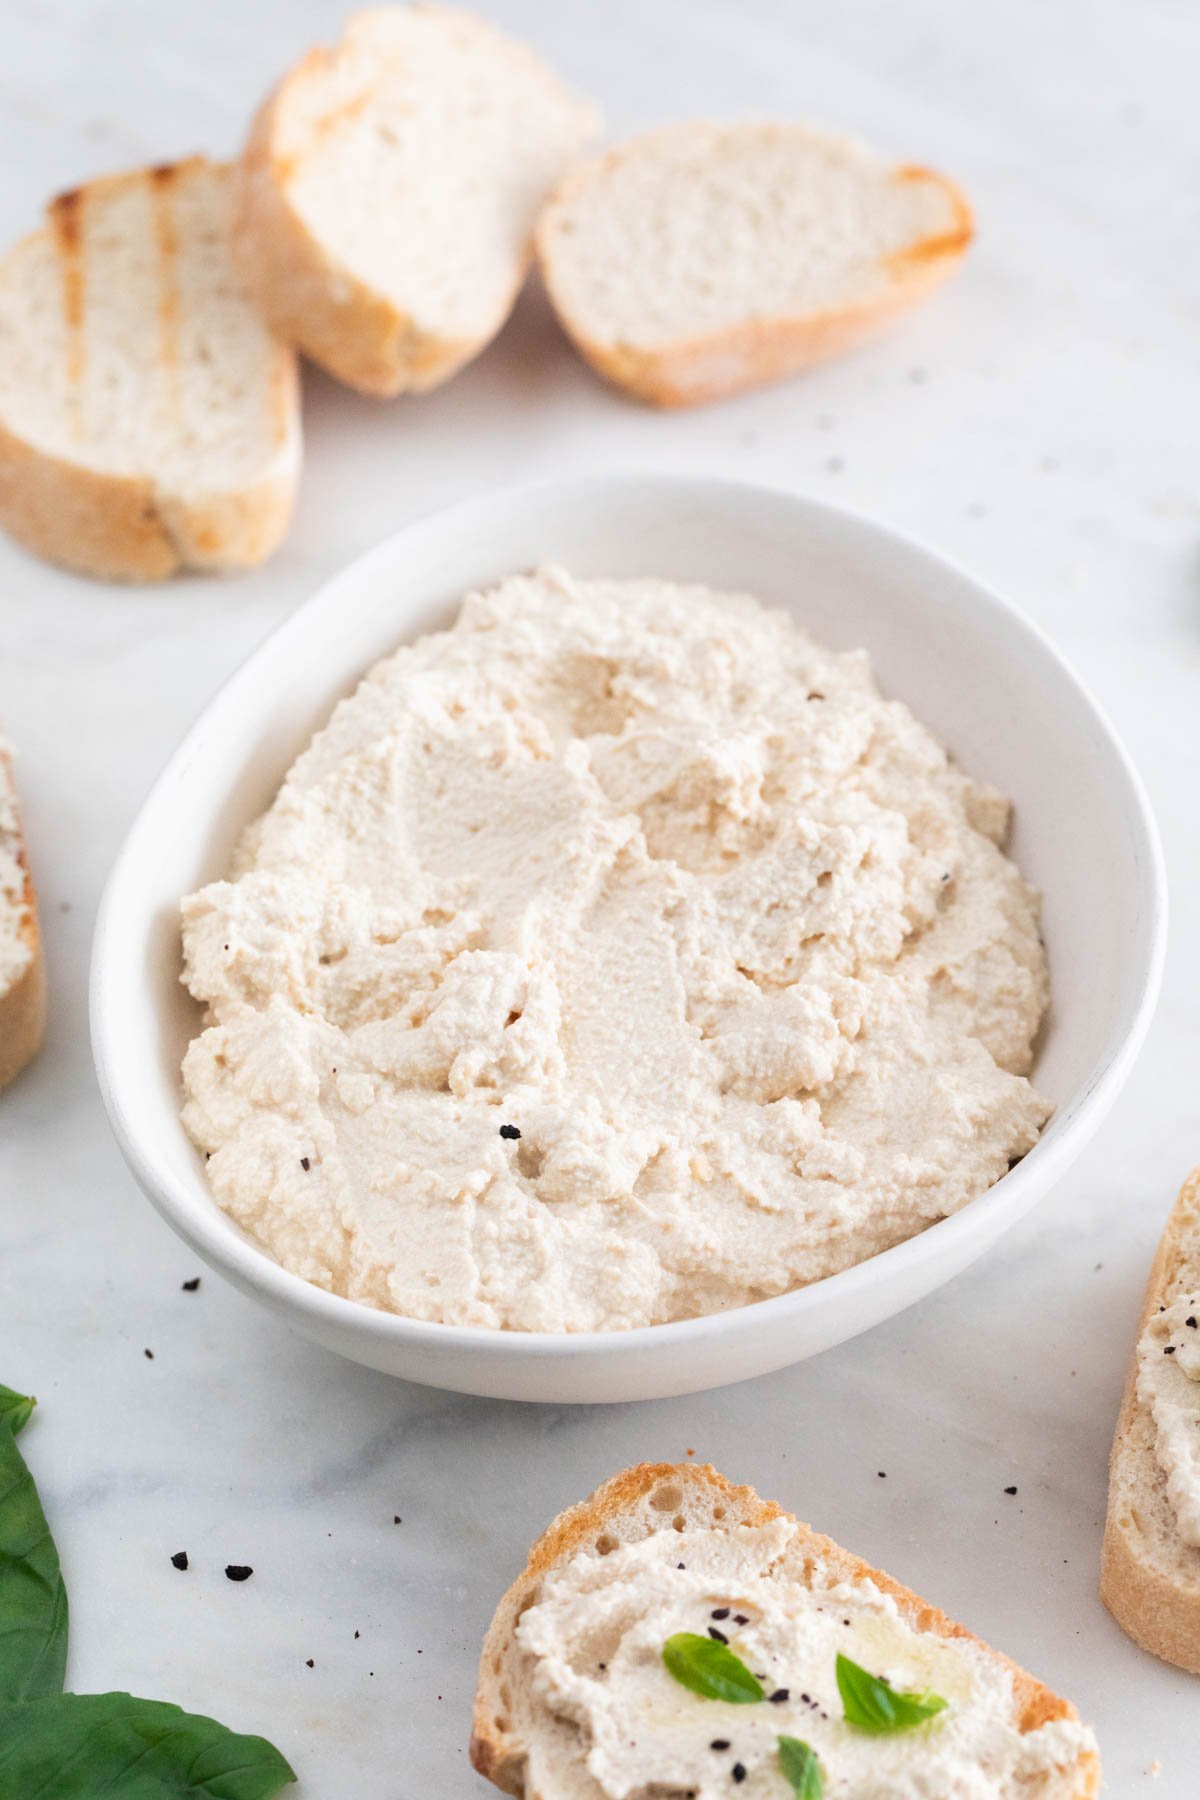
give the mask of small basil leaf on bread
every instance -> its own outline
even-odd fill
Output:
[[[662,1653],[664,1665],[676,1681],[701,1697],[737,1704],[757,1703],[765,1700],[764,1690],[756,1677],[727,1645],[705,1636],[684,1632],[675,1634],[667,1640]]]
[[[821,1766],[816,1754],[805,1741],[781,1733],[778,1739],[778,1757],[782,1772],[792,1788],[796,1800],[824,1800],[824,1785]]]
[[[894,1690],[884,1678],[875,1676],[840,1653],[836,1662],[836,1678],[846,1721],[860,1730],[880,1735],[905,1731],[923,1723],[945,1709],[948,1703],[945,1699],[927,1690],[920,1693],[902,1693]]]

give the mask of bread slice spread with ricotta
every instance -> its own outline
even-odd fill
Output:
[[[541,272],[561,322],[584,356],[604,375],[644,400],[667,408],[707,401],[794,373],[849,349],[929,293],[957,268],[973,234],[970,207],[955,183],[923,167],[891,165],[858,143],[802,124],[694,122],[656,129],[572,170],[538,222],[538,250]]]
[[[0,1089],[13,1079],[35,1054],[41,1044],[45,1020],[45,986],[43,958],[34,886],[29,870],[12,769],[12,754],[0,739]]]
[[[882,1800],[883,1796],[986,1793],[1002,1800],[1082,1800],[1099,1792],[1100,1768],[1094,1738],[1069,1704],[936,1609],[746,1487],[735,1487],[708,1466],[648,1464],[626,1470],[556,1520],[533,1547],[527,1567],[501,1601],[483,1647],[471,1745],[473,1765],[505,1792],[531,1800],[725,1799],[741,1785],[758,1800],[790,1800],[798,1792]],[[715,1658],[728,1670],[729,1653],[742,1668],[736,1700],[701,1691]],[[900,1697],[916,1699],[922,1718],[890,1727],[879,1718],[906,1712]],[[670,1641],[684,1652],[683,1681],[663,1653]],[[818,1772],[802,1790],[793,1777],[811,1762]],[[845,1695],[842,1680],[859,1688],[856,1705]]]
[[[599,117],[532,52],[481,19],[447,6],[379,7],[353,16],[337,46],[313,50],[287,75],[263,106],[252,129],[240,170],[236,251],[247,286],[275,327],[339,379],[376,396],[427,389],[446,379],[490,342],[507,317],[530,264],[536,214],[581,145],[596,132]]]
[[[110,578],[157,580],[184,568],[226,570],[258,564],[277,546],[289,520],[301,458],[295,354],[266,328],[239,287],[230,256],[231,187],[227,167],[200,158],[95,180],[52,201],[43,227],[19,242],[0,265],[0,523],[35,553],[80,572]]]
[[[1122,1628],[1142,1647],[1187,1671],[1200,1673],[1200,1171],[1190,1174],[1170,1215],[1150,1272],[1135,1355],[1127,1383],[1112,1449],[1109,1506],[1102,1554],[1101,1597]]]

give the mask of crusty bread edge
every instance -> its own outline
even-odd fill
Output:
[[[964,193],[952,179],[923,167],[902,164],[891,172],[895,181],[928,180],[941,188],[951,202],[955,220],[949,231],[915,241],[886,259],[891,281],[888,290],[869,301],[827,312],[752,319],[732,327],[651,349],[595,340],[572,312],[556,278],[551,236],[556,216],[608,161],[627,152],[628,145],[572,169],[540,215],[536,237],[540,274],[561,325],[583,356],[602,376],[649,404],[668,410],[703,404],[794,375],[859,346],[929,294],[956,270],[974,236],[973,212]]]
[[[1141,1550],[1136,1521],[1122,1515],[1118,1485],[1119,1476],[1139,1454],[1132,1439],[1140,1412],[1137,1396],[1137,1360],[1136,1347],[1125,1385],[1111,1453],[1109,1503],[1101,1556],[1100,1597],[1121,1628],[1142,1648],[1186,1671],[1200,1674],[1200,1582],[1189,1591],[1148,1562]],[[1172,1286],[1186,1235],[1195,1234],[1200,1206],[1200,1171],[1197,1167],[1186,1179],[1168,1218],[1150,1270],[1135,1345],[1166,1298]]]
[[[107,474],[41,450],[0,424],[0,524],[13,539],[43,559],[78,574],[115,581],[150,583],[166,579],[184,568],[228,572],[256,567],[278,547],[289,525],[295,503],[297,454],[288,458],[289,467],[270,472],[243,489],[190,503],[160,495],[151,477]]]
[[[46,1017],[46,988],[43,951],[37,908],[37,894],[28,865],[22,840],[17,857],[24,875],[23,902],[28,911],[21,932],[32,958],[16,982],[0,996],[0,1089],[6,1087],[37,1053],[43,1040]],[[11,785],[11,766],[8,754],[0,746],[0,784]]]
[[[483,1643],[470,1744],[470,1758],[477,1771],[502,1790],[524,1800],[524,1751],[515,1733],[498,1728],[506,1712],[499,1693],[505,1653],[511,1646],[517,1620],[534,1600],[541,1575],[566,1563],[608,1524],[631,1508],[663,1480],[720,1501],[727,1517],[736,1508],[736,1523],[758,1525],[788,1514],[775,1503],[763,1501],[751,1486],[735,1486],[708,1464],[644,1464],[631,1467],[604,1482],[588,1499],[561,1512],[532,1547],[525,1569],[502,1597]],[[1010,1660],[901,1585],[803,1523],[798,1522],[802,1551],[842,1580],[857,1582],[867,1579],[895,1599],[904,1618],[914,1629],[967,1640],[983,1649],[1010,1673],[1014,1686],[1016,1722],[1023,1733],[1051,1720],[1078,1717],[1074,1708]],[[1100,1789],[1100,1759],[1090,1750],[1079,1759],[1079,1785],[1072,1800],[1094,1800]],[[664,1514],[663,1529],[671,1529]]]

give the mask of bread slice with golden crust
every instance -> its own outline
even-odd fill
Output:
[[[0,1089],[7,1085],[35,1055],[43,1038],[46,1008],[44,965],[34,884],[29,870],[12,769],[11,753],[0,739]]]
[[[957,268],[973,234],[971,209],[959,188],[945,177],[915,165],[892,166],[856,142],[800,124],[693,122],[653,130],[571,170],[538,221],[538,258],[549,296],[567,333],[600,373],[645,401],[664,407],[692,406],[790,375],[851,349],[921,299]]]
[[[230,570],[258,564],[276,547],[289,521],[300,464],[298,384],[294,352],[269,332],[244,296],[232,267],[230,244],[231,189],[227,167],[199,158],[105,177],[59,196],[48,206],[45,225],[15,245],[0,264],[0,524],[35,554],[80,572],[113,579],[158,580],[184,568]]]
[[[1109,1504],[1101,1560],[1100,1598],[1127,1634],[1143,1648],[1187,1671],[1200,1673],[1200,1549],[1181,1540],[1164,1473],[1155,1454],[1155,1421],[1138,1399],[1136,1354],[1128,1375],[1111,1454]],[[1150,1271],[1138,1333],[1138,1340],[1160,1310],[1182,1294],[1200,1291],[1200,1167],[1189,1175],[1169,1216]]]
[[[243,279],[274,327],[333,375],[367,393],[383,396],[435,387],[479,352],[504,324],[529,267],[536,214],[579,148],[595,133],[599,117],[530,50],[482,19],[449,6],[381,6],[353,16],[337,46],[310,51],[268,97],[253,125],[239,170],[235,248]]]
[[[575,1800],[574,1795],[526,1791],[526,1752],[512,1702],[520,1677],[520,1653],[515,1631],[522,1614],[537,1603],[543,1579],[581,1554],[601,1556],[660,1531],[728,1529],[740,1525],[758,1526],[788,1516],[778,1505],[761,1499],[752,1487],[733,1485],[710,1465],[660,1463],[636,1465],[609,1479],[586,1500],[560,1513],[532,1547],[526,1567],[500,1601],[483,1644],[469,1753],[476,1769],[500,1789],[523,1800]],[[784,1559],[807,1587],[817,1574],[833,1582],[870,1583],[895,1601],[906,1624],[916,1631],[971,1642],[1012,1679],[1015,1722],[1022,1735],[1054,1720],[1077,1720],[1073,1706],[916,1595],[802,1523]],[[1094,1751],[1081,1754],[1072,1800],[1092,1800],[1100,1789],[1100,1763]]]

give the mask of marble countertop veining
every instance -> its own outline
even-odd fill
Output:
[[[306,382],[308,457],[295,532],[272,565],[246,579],[137,591],[99,587],[44,568],[0,542],[0,717],[16,744],[46,931],[53,1014],[45,1054],[0,1102],[0,1373],[44,1402],[24,1442],[57,1533],[73,1603],[70,1684],[169,1698],[273,1737],[299,1768],[303,1800],[469,1800],[484,1793],[465,1754],[475,1655],[494,1602],[549,1514],[628,1461],[696,1453],[796,1510],[932,1598],[1073,1698],[1099,1731],[1111,1794],[1192,1795],[1200,1686],[1126,1642],[1095,1597],[1107,1451],[1149,1254],[1175,1187],[1199,1152],[1200,836],[1196,828],[1200,535],[1194,383],[1200,310],[1200,241],[1179,198],[1200,188],[1199,12],[1165,0],[1019,0],[964,9],[952,0],[606,0],[492,0],[488,8],[605,101],[614,131],[689,113],[779,113],[822,118],[957,174],[977,202],[981,236],[962,280],[877,347],[798,382],[691,415],[652,415],[598,386],[560,339],[535,294],[486,357],[433,397],[377,406],[314,376]],[[815,1361],[745,1386],[696,1398],[594,1410],[508,1406],[402,1386],[304,1344],[202,1269],[142,1200],[110,1140],[91,1070],[85,1013],[88,946],[104,872],[150,780],[186,725],[253,644],[345,559],[431,506],[520,475],[618,465],[740,474],[846,503],[926,539],[1017,600],[1057,640],[1116,720],[1146,779],[1164,832],[1175,916],[1164,999],[1139,1067],[1101,1136],[1054,1195],[980,1266],[906,1315]],[[0,228],[10,237],[31,226],[46,195],[102,169],[206,147],[229,151],[271,76],[339,20],[336,0],[264,0],[170,9],[145,0],[8,0],[0,91],[10,153],[0,178]],[[227,1562],[252,1564],[252,1580],[228,1583]]]

